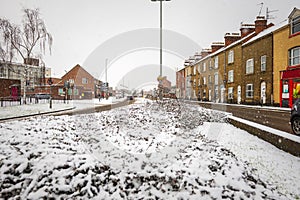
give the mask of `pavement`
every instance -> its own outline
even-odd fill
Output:
[[[65,102],[61,101],[56,101],[54,100],[52,104],[52,108],[50,108],[50,104],[46,101],[42,103],[34,104],[18,105],[12,106],[0,107],[0,121],[4,121],[8,120],[21,118],[34,116],[37,115],[49,114],[60,113],[71,111],[76,112],[87,109],[92,109],[98,107],[110,105],[112,105],[116,103],[124,101],[126,99],[120,99],[110,98],[108,99],[101,99],[99,102],[99,99],[83,100],[70,100]]]

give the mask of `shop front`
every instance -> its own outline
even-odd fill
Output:
[[[293,104],[296,100],[300,98],[300,68],[292,68],[294,69],[290,69],[282,71],[281,72],[281,76],[280,89],[281,87],[280,94],[280,106],[283,107],[289,107],[291,108]]]

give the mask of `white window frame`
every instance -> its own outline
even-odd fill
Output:
[[[228,90],[228,99],[233,99],[234,92],[234,88],[233,87],[229,87]]]
[[[228,73],[228,83],[233,83],[234,81],[234,70],[229,70]]]
[[[212,83],[212,80],[211,75],[208,75],[208,83]]]
[[[219,76],[218,72],[215,72],[214,75],[214,84],[217,85],[219,84]]]
[[[248,59],[246,63],[246,74],[253,74],[254,72],[254,59],[252,58],[250,59]]]
[[[300,16],[297,16],[291,20],[291,34],[294,34],[300,32]]]
[[[228,56],[228,64],[233,63],[234,63],[234,51],[232,50],[230,50]]]
[[[88,84],[88,78],[82,78],[82,84]]]
[[[6,70],[7,72],[6,68],[7,67],[1,66],[0,69],[0,77],[2,78],[6,78],[6,73],[7,75]]]
[[[267,59],[266,55],[262,55],[264,56],[261,56],[261,71],[266,71],[267,65]]]
[[[218,57],[217,55],[214,59],[214,68],[217,69],[218,69]]]
[[[206,70],[206,63],[203,63],[203,72],[207,71]]]
[[[293,66],[298,65],[300,64],[300,46],[296,47],[295,47],[291,49],[290,48],[289,55],[289,66]],[[295,54],[296,50],[298,54]]]
[[[254,92],[253,88],[253,84],[246,84],[246,98],[253,98],[253,92]]]
[[[206,77],[203,77],[203,84],[206,85]]]
[[[65,93],[63,88],[58,88],[58,95],[64,95]]]

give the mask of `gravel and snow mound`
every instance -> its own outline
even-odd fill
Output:
[[[185,105],[175,101],[169,101],[159,104],[149,101],[100,113],[71,116],[52,117],[48,116],[36,117],[16,122],[0,123],[0,198],[57,199],[89,198],[102,199],[242,199],[288,199],[288,197],[278,192],[277,188],[260,179],[247,164],[229,150],[204,136],[199,127],[212,122],[225,123],[227,117],[223,113]]]

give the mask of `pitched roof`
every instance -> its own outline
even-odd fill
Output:
[[[243,46],[247,45],[251,43],[268,35],[271,34],[277,30],[280,29],[288,24],[287,21],[287,20],[284,21],[276,25],[266,29],[261,32],[242,45]]]
[[[198,61],[191,64],[193,66],[197,64],[210,57],[212,57],[232,47],[242,42],[255,34],[255,32],[253,32],[248,35],[244,37],[239,40],[236,41],[229,45],[225,47],[220,48],[220,49],[213,53],[212,53],[205,57],[199,60]]]
[[[82,67],[78,64],[75,66],[64,75],[63,75],[61,79],[64,79],[65,75],[66,76],[71,72],[75,72],[77,74],[81,72],[79,71],[82,71],[86,73],[95,79],[93,76]]]

